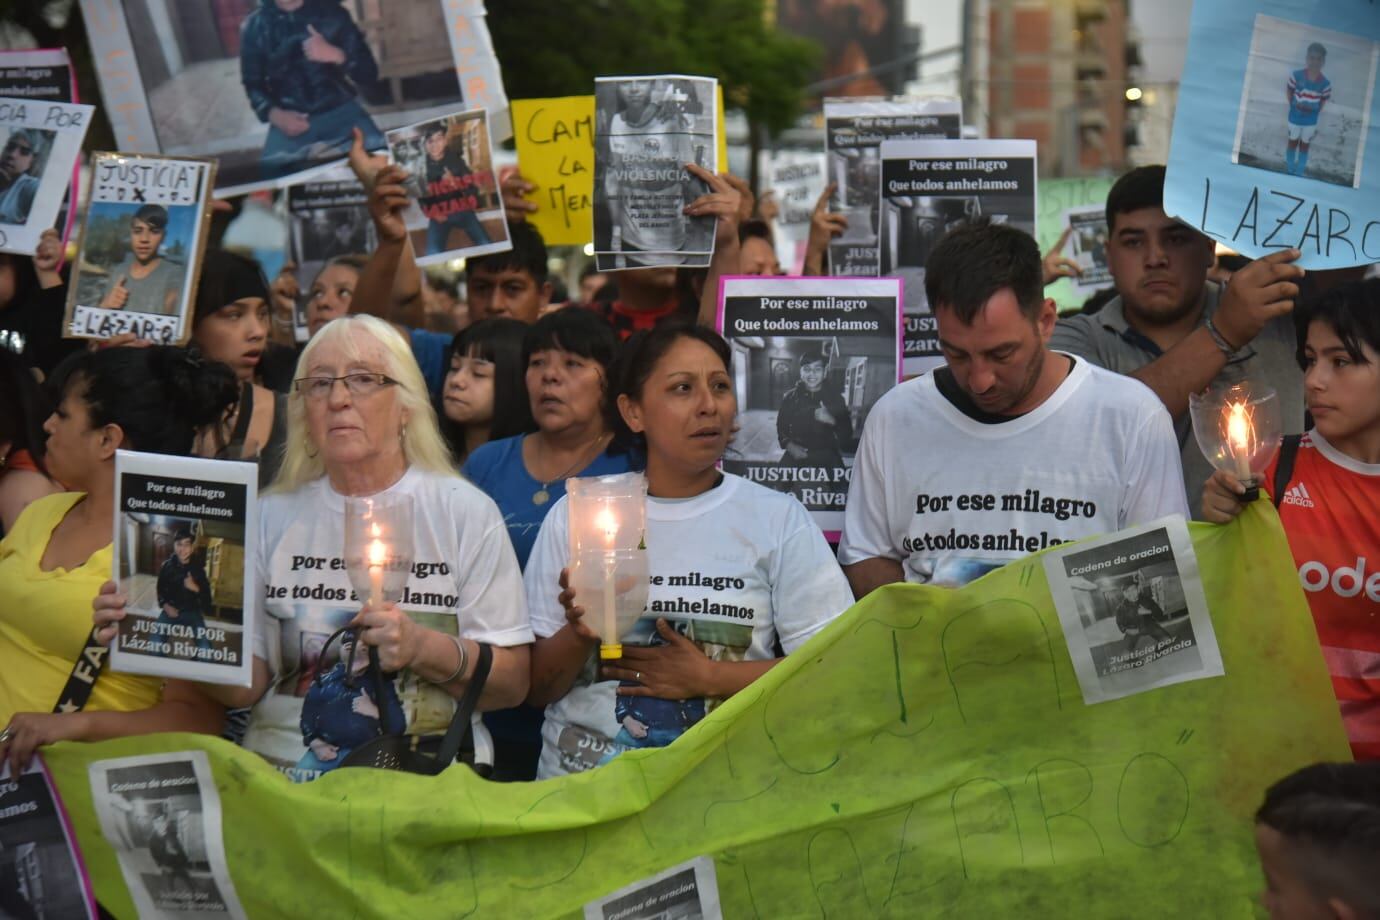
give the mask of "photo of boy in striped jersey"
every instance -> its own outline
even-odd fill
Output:
[[[1288,117],[1288,145],[1286,153],[1287,171],[1292,175],[1305,175],[1310,146],[1317,131],[1321,112],[1332,96],[1332,83],[1321,71],[1326,59],[1326,49],[1321,43],[1312,42],[1307,49],[1306,67],[1292,72],[1287,83]]]

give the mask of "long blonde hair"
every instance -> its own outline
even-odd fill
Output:
[[[325,344],[336,343],[353,359],[361,354],[355,335],[368,336],[384,347],[386,375],[398,382],[399,399],[409,414],[402,438],[403,453],[408,466],[458,478],[459,474],[451,454],[439,431],[436,414],[430,402],[425,381],[408,343],[389,323],[369,315],[351,314],[334,319],[317,332],[303,349],[296,366],[294,379],[304,376],[316,351]],[[318,450],[310,452],[304,399],[294,386],[288,394],[284,460],[268,491],[280,493],[293,491],[325,475],[325,466]]]

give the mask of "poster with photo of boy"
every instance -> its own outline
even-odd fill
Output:
[[[294,306],[294,336],[299,345],[309,339],[307,308],[317,284],[329,281],[325,276],[328,268],[337,260],[365,259],[377,247],[377,233],[367,208],[367,193],[348,166],[341,166],[328,171],[310,181],[289,186],[286,191],[289,232],[289,259],[296,267],[296,275],[303,286]]]
[[[0,918],[96,918],[97,904],[70,821],[41,755],[35,755],[28,766],[15,776],[7,763],[0,764]]]
[[[712,173],[719,171],[716,106],[717,81],[712,78],[674,75],[597,78],[595,93],[594,229],[595,266],[600,272],[658,266],[707,267],[714,249],[715,219],[685,216],[684,207],[709,190],[708,185],[685,167],[692,163]]]
[[[206,752],[195,750],[96,761],[88,766],[93,806],[106,842],[114,850],[126,885],[139,917],[145,920],[214,915],[246,920],[228,869],[223,840],[221,804]]]
[[[32,256],[43,232],[54,227],[73,181],[74,171],[95,108],[91,106],[22,98],[0,97],[0,251]]]
[[[1090,205],[1067,209],[1063,215],[1064,226],[1069,230],[1065,253],[1081,268],[1081,274],[1070,279],[1077,295],[1085,297],[1113,284],[1107,258],[1107,247],[1109,236],[1104,205]]]
[[[911,99],[824,99],[827,183],[835,184],[835,192],[829,203],[830,210],[847,218],[847,230],[829,243],[829,271],[832,276],[875,277],[881,274],[879,246],[879,203],[880,146],[883,141],[934,138],[959,139],[962,129],[962,105],[959,99],[945,98]]]
[[[116,458],[116,523],[113,547],[113,578],[127,598],[127,614],[111,647],[110,666],[113,671],[244,686],[252,684],[254,638],[257,628],[253,534],[257,533],[257,468],[256,464],[118,451]]]
[[[183,344],[190,338],[195,292],[209,224],[214,161],[95,152],[90,160],[91,188],[69,289],[64,326],[66,338],[105,339],[127,332],[158,344]]]
[[[0,97],[41,102],[71,104],[80,102],[75,73],[66,48],[0,51]],[[80,159],[79,153],[69,169],[70,179],[53,226],[59,231],[64,249],[74,227],[76,210],[74,206],[79,185]],[[23,254],[33,254],[32,248]]]
[[[884,141],[880,148],[881,231],[880,236],[881,274],[903,278],[905,299],[904,372],[907,378],[921,374],[943,363],[936,322],[925,293],[925,266],[934,244],[956,225],[979,219],[1013,226],[1035,237],[1036,231],[1036,142],[1032,140],[941,140]]]
[[[718,328],[732,348],[739,430],[723,460],[723,470],[795,496],[806,507],[829,539],[837,540],[842,527],[852,465],[863,426],[874,404],[901,380],[901,279],[796,278],[743,276],[720,279]]]
[[[1224,668],[1186,521],[1179,517],[1169,517],[1100,537],[1064,546],[1043,555],[1047,580],[1085,703],[1094,704],[1183,682],[1224,675]]]
[[[464,257],[508,250],[512,247],[496,168],[487,112],[481,109],[458,113],[388,132],[389,157],[409,173],[407,187],[412,203],[404,213],[418,265],[434,264]]]

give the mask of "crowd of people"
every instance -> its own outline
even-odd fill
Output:
[[[1305,274],[1289,249],[1217,276],[1213,241],[1163,211],[1164,168],[1140,167],[1117,180],[1106,199],[1107,257],[1116,287],[1098,309],[1060,318],[1044,286],[1075,268],[1013,227],[977,222],[956,227],[933,247],[924,273],[945,365],[895,387],[879,401],[860,431],[840,544],[834,549],[797,499],[718,469],[737,432],[732,351],[712,327],[720,275],[779,273],[767,223],[741,180],[705,173],[708,191],[684,210],[718,221],[709,269],[658,267],[582,276],[577,297],[556,305],[542,237],[522,216],[535,208],[519,175],[506,181],[512,249],[469,259],[463,288],[470,322],[454,336],[425,329],[426,280],[416,265],[401,214],[409,202],[400,169],[366,158],[358,129],[351,161],[367,188],[378,249],[329,261],[314,279],[266,278],[253,259],[211,245],[202,265],[188,348],[117,338],[89,349],[61,338],[63,291],[55,233],[28,259],[0,255],[0,759],[17,768],[46,744],[170,731],[225,733],[302,781],[336,768],[389,725],[427,745],[443,732],[487,645],[493,656],[473,730],[474,761],[498,780],[531,780],[591,769],[629,749],[665,746],[872,591],[896,581],[957,587],[1032,551],[1177,514],[1225,524],[1242,511],[1243,483],[1208,464],[1189,430],[1188,397],[1214,383],[1257,379],[1279,393],[1288,440],[1263,482],[1283,521],[1356,759],[1380,758],[1380,577],[1365,569],[1380,541],[1380,283],[1362,270]],[[52,710],[91,632],[108,644],[129,600],[110,578],[116,450],[258,461],[263,492],[255,542],[259,628],[251,688],[103,673],[81,712]],[[1292,897],[1380,916],[1375,894],[1344,871],[1294,857],[1311,847],[1360,868],[1380,852],[1380,785],[1371,765],[1315,767],[1274,787],[1259,815],[1258,835],[1271,885]],[[569,581],[567,479],[640,471],[647,485],[648,625],[618,660],[598,660],[599,638]],[[339,551],[347,496],[412,497],[417,571],[429,572],[424,603],[304,604],[292,587],[308,584],[293,559]],[[307,629],[340,625],[395,678],[388,699],[365,693],[341,716],[326,714],[301,654]],[[733,621],[676,618],[672,584],[688,578]],[[827,210],[827,192],[816,211],[805,269],[823,273],[826,246],[846,222]],[[299,349],[275,317],[304,291],[311,339]],[[796,432],[783,405],[782,447],[798,460],[840,449]],[[330,596],[351,596],[346,572],[329,566],[308,576]],[[133,297],[151,271],[144,260],[114,283],[106,298]],[[1006,511],[964,497],[1036,493],[1034,508]],[[132,228],[156,259],[159,215],[139,211]],[[801,401],[825,368],[808,354],[799,362]],[[180,580],[160,581],[169,616],[181,615]],[[180,566],[189,564],[190,533],[175,546]],[[265,109],[286,136],[281,107]]]

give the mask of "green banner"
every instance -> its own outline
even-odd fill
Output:
[[[100,900],[118,917],[135,916],[113,851],[102,838],[94,812],[87,765],[99,759],[196,748],[208,751],[224,813],[224,844],[239,899],[251,917],[306,917],[323,913],[356,917],[571,917],[588,901],[700,854],[713,856],[726,917],[943,917],[1169,916],[1251,917],[1262,882],[1253,847],[1251,816],[1269,783],[1307,762],[1350,757],[1308,610],[1274,509],[1259,501],[1230,527],[1191,526],[1226,675],[1085,706],[1038,558],[1018,561],[958,591],[900,585],[878,591],[665,750],[630,752],[592,773],[542,783],[493,785],[458,767],[438,779],[345,768],[306,785],[292,785],[253,754],[212,738],[172,735],[53,747],[46,756],[72,817]]]

